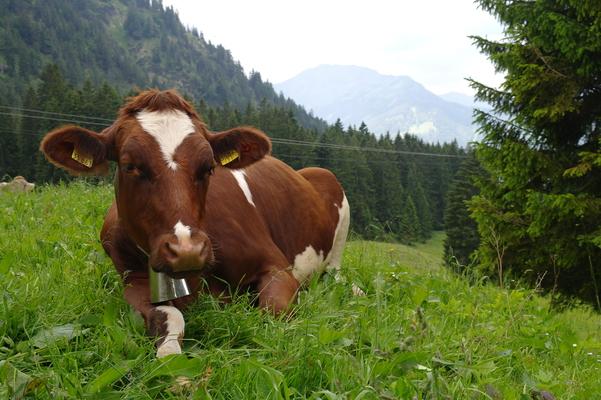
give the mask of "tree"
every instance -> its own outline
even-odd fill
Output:
[[[44,131],[41,125],[42,120],[38,119],[23,117],[20,126],[20,134],[21,140],[19,144],[19,152],[18,156],[19,174],[32,182],[35,178],[35,159],[38,151],[39,143],[43,135]],[[39,109],[39,100],[35,88],[30,85],[25,94],[23,104],[23,108],[28,109]]]
[[[470,263],[470,257],[477,248],[479,244],[479,237],[477,227],[475,221],[471,218],[467,203],[472,197],[478,194],[475,179],[484,173],[473,153],[472,153],[462,163],[455,177],[447,194],[446,208],[445,210],[444,221],[446,236],[444,243],[444,258],[447,264],[459,267],[463,267]]]
[[[413,200],[410,194],[408,194],[405,200],[403,210],[401,217],[401,227],[400,238],[402,243],[411,244],[418,240],[419,236],[419,231],[420,227],[416,208]]]
[[[15,118],[11,114],[10,109],[0,107],[0,180],[3,180],[7,175],[13,177],[19,173],[17,169],[18,153],[18,144],[20,140],[16,130]]]
[[[490,269],[513,273],[533,283],[538,281],[545,288],[596,302],[601,309],[599,286],[601,278],[601,175],[598,164],[587,161],[587,155],[598,155],[601,146],[601,10],[595,1],[555,0],[520,1],[479,0],[480,7],[493,14],[504,26],[505,39],[495,42],[479,37],[474,38],[476,44],[506,78],[498,90],[473,81],[479,100],[488,102],[494,107],[490,113],[477,112],[476,117],[483,139],[476,147],[477,156],[491,177],[478,183],[480,194],[470,202],[482,241],[478,250],[481,262]]]
[[[414,163],[410,163],[407,175],[407,188],[415,205],[418,219],[418,226],[417,235],[418,239],[424,241],[431,236],[432,226],[432,218],[430,206],[428,199],[422,186],[422,182],[427,183],[423,176],[418,170]]]

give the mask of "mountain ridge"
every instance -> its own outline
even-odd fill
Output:
[[[448,142],[454,139],[463,145],[474,139],[474,130],[471,124],[472,108],[456,102],[449,101],[429,91],[420,83],[407,76],[382,75],[371,69],[357,66],[321,65],[304,71],[287,81],[274,85],[275,89],[294,100],[320,117],[331,123],[339,117],[344,124],[355,125],[365,122],[370,130],[381,135],[388,132],[392,134],[408,132],[430,142]]]

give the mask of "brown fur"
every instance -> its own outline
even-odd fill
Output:
[[[152,89],[144,91],[133,97],[129,98],[125,106],[120,109],[119,113],[119,117],[133,116],[140,111],[144,109],[151,111],[180,110],[189,116],[200,121],[201,119],[190,104],[184,99],[174,90],[169,90],[161,91],[157,89]]]

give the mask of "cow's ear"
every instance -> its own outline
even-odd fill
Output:
[[[261,159],[266,155],[270,154],[271,150],[271,142],[267,136],[259,130],[251,127],[238,127],[230,130],[214,134],[209,134],[208,138],[214,153],[215,159],[218,164],[228,168],[236,169],[243,168]]]
[[[103,175],[108,172],[109,162],[110,143],[109,135],[97,133],[78,126],[66,126],[54,130],[48,133],[43,139],[40,145],[40,149],[45,155],[48,160],[55,165],[66,170],[73,175]]]

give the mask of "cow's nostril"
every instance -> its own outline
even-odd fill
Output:
[[[168,242],[165,242],[164,246],[165,250],[165,254],[166,254],[168,258],[177,258],[179,254],[178,253],[176,246],[173,245]]]

